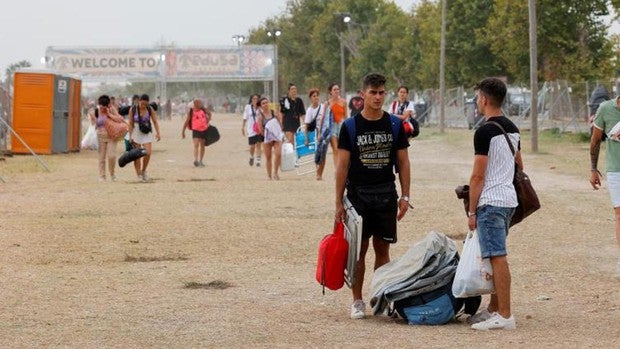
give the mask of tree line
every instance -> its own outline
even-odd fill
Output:
[[[315,86],[324,87],[330,82],[340,82],[340,39],[345,47],[346,84],[348,92],[354,92],[363,76],[370,71],[383,72],[388,78],[391,89],[403,83],[416,90],[438,87],[441,25],[441,1],[422,0],[415,3],[408,13],[389,0],[289,0],[283,13],[271,18],[250,31],[249,44],[278,44],[279,77],[280,87],[292,81],[303,87]],[[471,86],[484,76],[505,76],[510,84],[529,84],[528,1],[500,0],[447,0],[446,61],[446,86]],[[603,17],[610,14],[609,8],[620,9],[620,0],[538,0],[536,4],[538,21],[538,56],[539,76],[541,81],[560,79],[584,81],[620,76],[620,34],[611,35]],[[280,29],[280,37],[268,36],[266,32]],[[345,24],[342,17],[346,13],[352,20]]]

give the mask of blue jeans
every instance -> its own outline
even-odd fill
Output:
[[[499,207],[484,205],[477,209],[476,221],[481,251],[482,258],[487,258],[507,255],[506,244],[506,239],[508,232],[510,221],[515,211],[515,208],[505,207]]]

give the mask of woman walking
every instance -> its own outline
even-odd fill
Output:
[[[258,111],[259,117],[260,132],[264,135],[264,144],[263,142],[266,164],[266,168],[269,179],[280,180],[278,173],[281,163],[281,151],[284,134],[280,121],[269,107],[269,99],[263,96],[259,101],[259,105],[260,107]]]
[[[243,115],[243,121],[241,131],[243,136],[247,135],[248,139],[250,157],[249,160],[249,165],[253,166],[254,162],[258,168],[261,164],[261,150],[263,138],[259,131],[258,118],[257,111],[259,107],[258,103],[260,96],[257,94],[253,94],[250,98],[248,105],[246,105]]]
[[[98,153],[99,181],[106,181],[106,159],[107,161],[111,181],[116,181],[115,171],[116,157],[116,146],[120,138],[117,139],[110,137],[105,127],[105,121],[109,118],[116,122],[125,122],[121,116],[117,114],[114,114],[114,109],[111,108],[111,102],[110,97],[106,95],[103,95],[98,98],[98,105],[89,115],[92,123],[96,124],[96,131],[98,143]]]
[[[347,109],[346,100],[340,96],[340,88],[338,84],[333,83],[329,85],[328,90],[330,97],[327,102],[330,112],[325,116],[329,116],[330,128],[330,143],[332,147],[334,165],[336,165],[338,148],[338,140],[340,131],[342,124],[346,118],[346,111]],[[327,117],[323,119],[328,119]]]
[[[322,122],[324,118],[326,107],[320,103],[319,90],[315,88],[309,90],[309,97],[312,104],[307,108],[305,118],[305,145],[307,146],[309,143],[308,135],[311,130],[315,130],[316,147],[315,154],[316,176],[316,180],[321,180],[325,165],[325,157],[327,150],[327,142],[321,138],[322,130],[321,125],[328,126]]]
[[[158,120],[155,112],[149,104],[149,96],[145,94],[141,95],[137,106],[133,106],[130,110],[129,125],[129,140],[132,145],[142,147],[146,150],[147,154],[134,162],[136,173],[139,180],[146,181],[150,179],[147,175],[146,170],[149,163],[152,150],[152,144],[153,140],[159,141],[161,140]],[[153,126],[155,129],[155,136],[152,130]]]
[[[188,112],[187,116],[182,129],[182,138],[185,139],[185,129],[191,129],[192,131],[194,162],[193,163],[195,167],[204,167],[203,159],[205,152],[206,133],[211,119],[211,113],[204,108],[202,100],[198,99],[194,99],[192,107]]]

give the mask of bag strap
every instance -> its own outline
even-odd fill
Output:
[[[513,145],[508,136],[504,128],[498,123],[494,121],[487,121],[487,123],[492,124],[499,128],[501,130],[505,137],[513,155],[514,158],[516,156],[516,152]]]
[[[320,112],[322,104],[320,102],[316,113],[314,117],[314,121],[316,121],[316,119],[318,116]]]

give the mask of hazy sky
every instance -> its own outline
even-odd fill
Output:
[[[249,29],[263,24],[266,19],[282,13],[285,8],[286,0],[172,0],[161,6],[159,1],[133,0],[109,0],[96,2],[89,0],[6,0],[2,5],[0,11],[0,75],[8,65],[25,59],[30,61],[34,67],[42,67],[40,60],[48,46],[152,46],[159,41],[173,42],[180,46],[187,45],[213,46],[232,45],[232,36],[236,34],[246,35]],[[416,0],[394,0],[404,11],[409,11]],[[620,31],[620,26],[616,25],[616,31]]]
[[[263,24],[267,18],[281,14],[285,8],[286,0],[176,0],[164,2],[139,0],[109,0],[96,2],[88,0],[8,0],[0,7],[0,42],[2,46],[0,53],[0,72],[2,76],[8,65],[25,59],[31,62],[34,67],[43,67],[40,60],[48,46],[152,46],[163,39],[181,46],[187,45],[214,46],[233,45],[232,36],[236,34],[247,35],[249,29]],[[409,12],[414,0],[396,0],[394,2]]]

